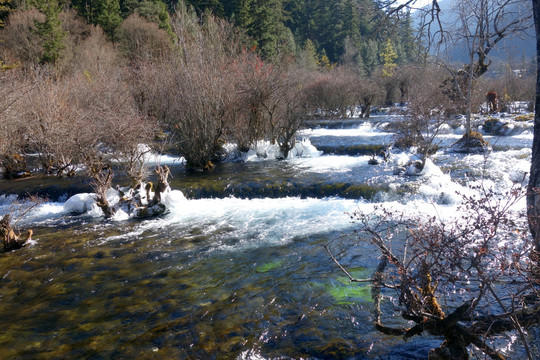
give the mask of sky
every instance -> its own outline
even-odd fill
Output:
[[[432,0],[417,0],[415,4],[414,3],[414,7],[422,7],[424,6],[432,3]],[[409,0],[398,0],[398,3],[403,3]]]

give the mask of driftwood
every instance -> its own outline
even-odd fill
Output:
[[[170,176],[170,169],[165,165],[162,167],[160,166],[155,169],[157,180],[155,187],[152,182],[147,183],[145,187],[146,195],[148,202],[148,206],[140,206],[135,209],[135,217],[142,218],[158,216],[164,214],[167,210],[166,206],[162,202],[162,194],[169,189],[168,177]],[[155,192],[151,200],[150,198],[150,191]]]
[[[157,178],[157,183],[154,190],[154,196],[151,203],[151,206],[161,203],[162,199],[161,196],[169,187],[168,178],[170,174],[170,169],[165,165],[162,167],[160,166],[155,169],[155,171]]]
[[[33,230],[29,230],[24,238],[19,235],[21,234],[16,234],[11,224],[11,214],[6,214],[0,221],[0,236],[2,240],[3,246],[3,250],[7,252],[12,250],[19,249],[25,246],[30,239],[33,234]]]

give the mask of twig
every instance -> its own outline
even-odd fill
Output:
[[[522,328],[519,322],[514,314],[509,314],[508,316],[516,329],[520,335],[520,337],[522,341],[529,360],[533,360],[533,358]],[[488,289],[502,308],[504,312],[508,312],[500,299],[489,283],[486,284]]]
[[[339,262],[330,251],[328,248],[328,245],[324,245],[325,250],[328,252],[332,259],[344,273],[348,276],[350,281],[353,282],[358,282],[362,283],[367,282],[374,282],[374,280],[372,279],[357,279],[352,276]]]

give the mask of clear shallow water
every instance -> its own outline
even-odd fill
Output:
[[[267,160],[250,163],[227,162],[210,174],[187,174],[179,164],[173,168],[172,188],[184,190],[189,199],[176,198],[169,214],[161,218],[142,221],[104,221],[89,215],[71,215],[64,210],[65,199],[60,196],[39,206],[19,225],[34,228],[35,244],[25,249],[0,255],[0,358],[19,359],[82,358],[230,359],[289,358],[421,359],[441,340],[417,338],[407,342],[377,333],[372,326],[372,305],[368,286],[348,283],[321,246],[333,241],[332,249],[357,277],[369,277],[377,263],[377,253],[370,244],[357,238],[353,232],[355,227],[347,213],[359,208],[369,212],[377,202],[412,211],[436,211],[443,216],[453,214],[459,201],[456,191],[468,192],[467,185],[485,174],[490,182],[502,186],[516,179],[529,167],[530,149],[519,150],[522,139],[518,136],[504,139],[509,146],[506,150],[493,152],[488,158],[478,155],[436,154],[424,177],[393,176],[393,168],[411,156],[396,154],[390,164],[367,166],[369,156],[327,155],[281,161]],[[382,139],[390,135],[365,121],[349,121],[334,130],[325,128],[324,138],[313,129],[310,135],[312,144],[331,138],[335,146],[373,145],[371,133]],[[353,198],[352,186],[376,188],[369,199]],[[28,190],[44,185],[48,178],[15,184]],[[343,141],[343,126],[353,126],[359,133]],[[13,198],[0,198],[0,213],[9,211]],[[13,182],[0,182],[3,194],[14,193]],[[59,192],[67,186],[58,183]],[[235,187],[243,191],[230,192]]]

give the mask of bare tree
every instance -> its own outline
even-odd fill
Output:
[[[491,61],[487,61],[487,57],[500,41],[511,34],[517,34],[532,26],[532,17],[529,1],[519,0],[460,0],[456,5],[456,12],[459,16],[461,23],[457,28],[455,35],[458,39],[458,43],[463,42],[466,46],[470,62],[462,69],[454,73],[456,91],[458,92],[466,104],[466,134],[471,133],[471,108],[473,88],[475,80],[487,71]]]
[[[308,110],[308,106],[309,100],[307,95],[302,86],[303,78],[300,72],[292,68],[284,78],[284,88],[281,97],[282,98],[279,114],[279,119],[277,123],[274,127],[277,131],[277,141],[284,158],[287,158],[290,151],[294,148],[296,139],[296,134],[305,121],[309,117]]]
[[[235,95],[232,106],[234,114],[228,126],[229,131],[233,139],[237,141],[238,146],[241,151],[247,151],[251,145],[260,140],[270,140],[275,142],[275,126],[279,118],[279,106],[283,99],[283,91],[285,86],[286,68],[278,64],[274,65],[266,63],[254,52],[243,51],[241,55],[232,65],[232,70],[235,75]]]
[[[353,93],[353,97],[355,98],[356,105],[360,106],[361,110],[360,117],[365,118],[370,117],[371,111],[372,106],[380,102],[384,99],[384,89],[382,85],[376,77],[357,77],[354,82],[351,89]]]
[[[190,168],[211,168],[222,150],[222,136],[230,114],[230,106],[234,92],[232,74],[229,70],[229,66],[239,52],[240,44],[237,33],[230,24],[209,15],[200,26],[194,14],[180,13],[175,23],[175,31],[179,40],[179,47],[172,60],[155,63],[141,64],[136,97],[144,114],[154,117],[163,124],[172,135],[178,152],[184,156]]]
[[[536,38],[537,45],[537,69],[536,92],[535,108],[534,135],[532,150],[532,155],[531,166],[527,196],[527,206],[530,231],[534,239],[535,247],[535,251],[532,255],[540,269],[540,70],[540,63],[538,60],[540,57],[540,4],[536,1],[532,1],[535,24]]]
[[[405,115],[402,120],[395,123],[396,139],[396,146],[401,147],[418,147],[418,151],[423,157],[423,161],[437,150],[438,146],[436,142],[436,138],[442,127],[448,123],[451,115],[453,114],[452,103],[448,99],[440,90],[439,86],[442,75],[440,69],[435,66],[427,65],[421,68],[417,68],[413,70],[416,78],[408,88],[405,99],[408,105]]]
[[[533,243],[527,233],[525,219],[511,210],[524,194],[524,187],[519,182],[512,187],[502,192],[479,186],[477,196],[463,196],[458,218],[444,220],[439,215],[418,217],[380,208],[369,214],[359,211],[352,216],[360,225],[360,233],[365,234],[380,253],[380,263],[370,279],[355,279],[350,276],[351,281],[371,282],[375,316],[374,326],[383,333],[408,338],[425,333],[445,339],[441,346],[430,351],[428,359],[469,359],[469,346],[494,359],[503,359],[503,353],[491,344],[489,339],[506,332],[516,331],[529,359],[533,359],[533,351],[524,332],[524,327],[535,326],[540,320],[540,290],[537,276],[530,271],[535,265],[529,256]],[[405,321],[402,328],[385,325],[385,319],[392,317],[399,312]],[[380,306],[390,298],[384,295],[394,295],[393,311],[389,313],[385,311],[393,306]],[[346,272],[346,268],[330,253],[335,262]]]

